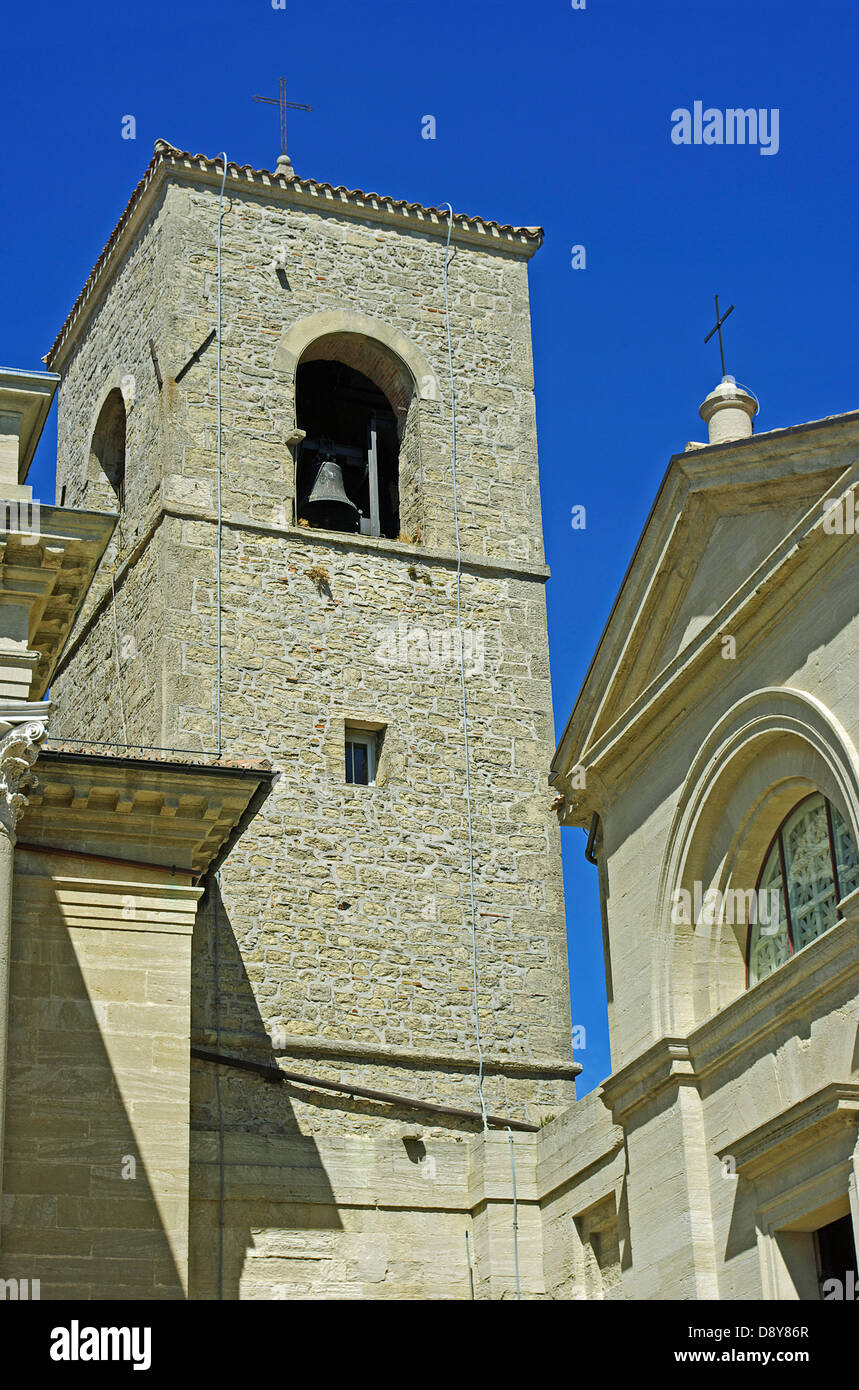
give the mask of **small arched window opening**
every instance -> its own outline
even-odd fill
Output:
[[[91,444],[91,461],[97,468],[91,468],[91,477],[98,482],[98,468],[107,481],[121,507],[124,500],[126,445],[126,408],[121,391],[116,387],[109,393],[99,414]]]
[[[813,793],[795,806],[782,823],[767,852],[757,886],[757,903],[768,901],[771,909],[760,911],[749,929],[747,954],[748,986],[756,984],[833,926],[838,919],[837,903],[859,886],[859,855],[852,832],[838,808],[819,793]]]
[[[396,539],[400,533],[399,465],[399,433],[397,416],[386,395],[368,376],[341,361],[313,360],[300,363],[296,378],[296,414],[298,427],[306,433],[297,460],[296,497],[297,518],[313,526]]]

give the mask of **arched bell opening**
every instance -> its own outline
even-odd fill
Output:
[[[115,387],[108,394],[102,406],[93,432],[90,453],[89,480],[96,494],[95,501],[99,501],[108,506],[124,503],[126,452],[126,408],[121,390]]]
[[[385,393],[366,375],[341,361],[311,360],[299,364],[296,380],[296,411],[298,427],[306,433],[299,450],[297,476],[297,517],[312,526],[397,539],[400,531],[399,506],[399,445],[397,417]]]

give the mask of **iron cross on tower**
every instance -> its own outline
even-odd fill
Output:
[[[715,295],[716,316],[717,320],[715,327],[709,332],[704,341],[706,345],[715,333],[718,333],[722,373],[722,378],[724,381],[726,375],[722,333],[722,325],[734,308],[733,303],[724,313],[720,315],[719,302],[719,296]]]
[[[280,106],[282,158],[287,159],[287,109],[310,111],[314,109],[312,105],[291,102],[286,99],[286,80],[282,75],[279,79],[280,94],[278,98],[255,95],[253,99],[259,103]]]

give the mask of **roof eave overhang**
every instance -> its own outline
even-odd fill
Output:
[[[17,369],[0,367],[0,414],[20,415],[18,473],[19,483],[24,483],[41,437],[60,379],[59,375],[51,372],[34,372]]]
[[[52,371],[60,370],[111,279],[110,269],[120,261],[169,180],[208,184],[220,190],[224,165],[199,154],[181,151],[159,139],[152,158],[44,360]],[[281,199],[285,205],[299,206],[392,224],[446,238],[449,219],[443,210],[375,194],[283,175],[229,162],[224,188],[234,192],[256,192]],[[515,226],[454,212],[452,240],[529,259],[542,244],[543,228]]]
[[[42,699],[117,523],[117,515],[39,504],[38,522],[30,532],[0,530],[0,555],[2,559],[1,594],[5,587],[14,589],[17,595],[26,595],[29,603],[29,645],[40,657],[32,677],[30,699],[37,702]]]
[[[198,881],[222,864],[269,794],[277,773],[265,763],[247,766],[170,758],[144,758],[47,746],[40,754],[36,768],[38,783],[18,828],[18,840],[58,851],[83,852],[192,874]]]

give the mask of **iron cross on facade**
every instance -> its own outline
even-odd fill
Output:
[[[253,99],[260,103],[280,106],[282,155],[287,155],[287,109],[310,111],[314,109],[312,105],[291,102],[286,100],[286,80],[283,76],[279,80],[280,94],[278,98],[255,95]]]
[[[716,316],[717,320],[715,327],[709,332],[704,341],[706,345],[715,333],[718,333],[722,373],[723,381],[726,375],[722,333],[722,325],[734,308],[733,304],[720,316],[719,301],[718,295],[715,295]]]

